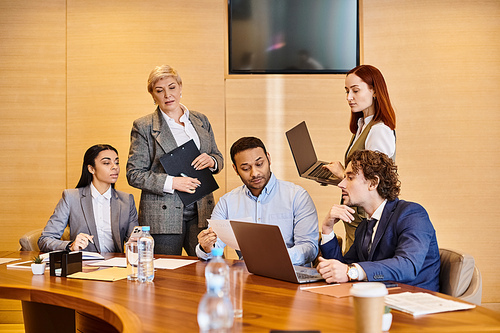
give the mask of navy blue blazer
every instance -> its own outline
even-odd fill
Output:
[[[367,226],[367,221],[361,222],[356,230],[354,243],[344,257],[336,237],[327,243],[320,246],[322,254],[325,259],[336,259],[344,263],[357,263],[365,270],[368,281],[395,281],[439,292],[440,255],[434,228],[425,209],[419,204],[397,199],[386,203],[373,240],[371,251],[367,259],[361,251],[361,245]]]

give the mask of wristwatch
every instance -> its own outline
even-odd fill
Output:
[[[348,280],[351,281],[357,281],[359,277],[359,272],[355,265],[353,264],[348,264],[347,268],[347,272]]]

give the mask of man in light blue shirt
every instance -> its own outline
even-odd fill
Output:
[[[293,265],[305,265],[311,263],[316,257],[318,253],[318,241],[319,237],[317,212],[314,204],[308,193],[301,187],[292,183],[277,179],[271,172],[270,167],[271,161],[270,156],[261,140],[254,137],[243,137],[235,142],[230,151],[234,169],[244,184],[228,193],[221,198],[214,209],[211,218],[215,220],[246,220],[250,219],[256,223],[260,223],[278,225],[283,235]],[[207,259],[211,257],[210,252],[213,247],[222,248],[226,246],[209,227],[198,234],[198,243],[196,247],[197,256],[202,259]]]

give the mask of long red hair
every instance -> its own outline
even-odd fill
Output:
[[[391,104],[385,80],[381,72],[376,67],[369,65],[361,65],[354,68],[347,73],[347,75],[354,74],[367,84],[372,89],[375,91],[376,97],[373,102],[375,111],[373,121],[377,122],[381,121],[394,131],[396,124],[396,119],[395,112]],[[351,132],[355,134],[358,127],[357,123],[359,118],[363,117],[363,112],[357,112],[355,113],[351,113],[351,117],[349,127]]]

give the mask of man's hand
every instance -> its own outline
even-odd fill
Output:
[[[348,281],[347,270],[347,265],[340,262],[340,261],[333,259],[327,260],[322,257],[318,257],[320,262],[317,267],[317,270],[326,281],[327,283],[346,282]]]
[[[211,227],[200,232],[197,237],[198,238],[198,242],[203,249],[206,253],[210,253],[214,245],[217,240],[217,236],[215,232],[214,232]]]
[[[326,235],[332,233],[334,224],[341,220],[347,222],[353,222],[354,218],[353,214],[356,213],[354,209],[348,206],[344,205],[333,205],[322,224],[322,233]]]
[[[70,250],[72,251],[76,251],[83,250],[87,247],[89,242],[93,243],[93,238],[95,237],[84,233],[79,233],[76,238],[74,242],[70,245]]]

